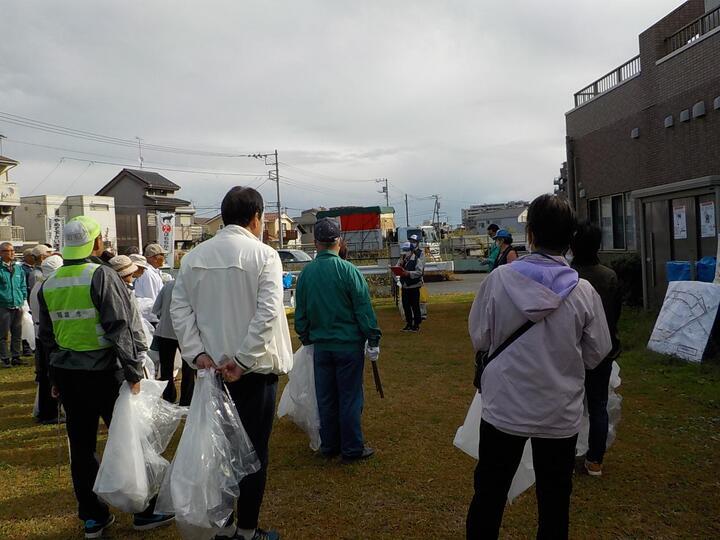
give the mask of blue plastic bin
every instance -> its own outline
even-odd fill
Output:
[[[668,282],[675,281],[691,281],[691,263],[688,261],[666,261],[666,273]]]
[[[713,282],[715,277],[716,267],[716,257],[708,257],[710,256],[701,258],[696,264],[696,275],[698,281],[707,282]]]

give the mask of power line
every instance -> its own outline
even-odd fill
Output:
[[[296,170],[300,172],[304,172],[310,176],[323,178],[340,182],[359,183],[373,182],[377,179],[356,179],[342,178],[337,176],[320,173],[315,172],[283,162],[281,162],[282,165]]]
[[[197,170],[157,167],[146,166],[145,168],[147,169],[172,172],[176,172],[194,174],[212,175],[231,176],[247,176],[258,177],[258,173],[232,172],[228,171],[202,170]],[[133,168],[135,165],[95,160],[90,160],[66,156],[61,159],[63,159],[107,165],[118,166],[126,168]]]

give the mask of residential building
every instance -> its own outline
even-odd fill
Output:
[[[55,220],[60,217],[60,224],[64,224],[70,219],[81,215],[91,217],[97,220],[101,227],[104,242],[106,247],[113,250],[117,250],[117,240],[115,216],[115,202],[112,197],[85,195],[66,196],[62,195],[23,196],[20,200],[20,205],[15,211],[15,220],[17,224],[24,226],[26,239],[31,242],[55,244],[59,248],[60,237],[62,229],[55,226]]]
[[[566,114],[567,140],[567,196],[580,216],[601,226],[603,257],[638,254],[642,268],[646,306],[655,307],[661,305],[667,287],[666,262],[670,260],[696,261],[702,256],[716,256],[720,197],[720,22],[720,0],[689,0],[639,35],[639,54],[574,94],[576,106]]]
[[[179,207],[175,210],[176,215],[174,235],[174,240],[176,249],[185,250],[189,249],[203,239],[203,226],[195,224],[195,208],[191,205],[183,207]]]
[[[10,242],[16,246],[20,246],[25,242],[24,229],[20,226],[15,225],[13,221],[13,212],[20,204],[20,200],[19,191],[16,183],[11,181],[9,175],[9,170],[17,166],[20,162],[0,155],[0,241],[5,242]]]
[[[525,228],[524,225],[518,222],[518,218],[530,204],[526,201],[510,201],[506,203],[473,205],[468,208],[461,210],[462,225],[469,234],[485,234],[488,226],[494,223],[500,228],[505,229],[514,234],[523,233]]]
[[[122,252],[130,246],[143,246],[157,240],[157,213],[175,213],[180,208],[191,206],[190,202],[176,197],[175,193],[180,189],[178,185],[158,173],[145,170],[122,169],[114,178],[98,191],[97,195],[110,196],[115,198],[115,209],[117,225],[117,237],[118,249]],[[186,240],[179,240],[180,248],[185,245]],[[180,214],[191,213],[184,209]],[[190,232],[187,237],[193,237]]]
[[[295,223],[292,218],[283,212],[279,221],[277,212],[265,212],[263,216],[264,225],[263,242],[275,247],[279,247],[279,223],[281,223],[283,236],[283,247],[299,247],[300,244],[298,232],[295,227]]]
[[[224,227],[221,214],[218,214],[210,218],[194,217],[195,224],[200,226],[202,229],[202,238],[204,239],[212,237],[221,229]]]
[[[302,211],[300,216],[292,219],[296,222],[296,227],[300,235],[300,244],[309,249],[314,249],[315,238],[314,237],[314,227],[317,220],[317,213],[327,209],[323,207],[318,208],[313,208]]]

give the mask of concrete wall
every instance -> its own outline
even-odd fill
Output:
[[[25,231],[25,238],[27,242],[34,242],[43,243],[47,241],[47,220],[48,216],[54,216],[58,210],[59,212],[65,200],[64,196],[42,195],[38,196],[21,197],[21,204],[14,210],[14,221],[16,225],[24,227]]]

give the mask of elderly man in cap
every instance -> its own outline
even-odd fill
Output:
[[[134,318],[132,300],[126,286],[114,269],[97,259],[104,249],[100,226],[94,219],[79,215],[64,226],[64,265],[54,272],[43,284],[38,295],[40,317],[39,338],[49,354],[50,374],[54,396],[59,397],[65,408],[71,459],[71,474],[78,505],[78,517],[84,521],[85,538],[99,538],[114,519],[108,508],[92,491],[98,470],[96,455],[98,422],[100,418],[109,426],[121,383],[126,380],[133,394],[140,392],[140,380],[143,376],[140,355],[147,347],[130,326]],[[150,509],[135,515],[134,526],[138,531],[153,528],[169,523],[174,516],[154,514],[152,503]]]
[[[212,238],[199,245],[183,257],[172,294],[170,313],[184,361],[199,369],[220,368],[228,383],[228,390],[261,464],[260,470],[245,477],[240,483],[236,522],[231,518],[217,539],[256,540],[278,540],[279,533],[258,528],[258,519],[266,484],[269,442],[275,411],[278,375],[286,373],[292,368],[292,349],[288,325],[283,303],[282,265],[277,251],[261,242],[264,204],[261,194],[252,188],[238,186],[231,189],[220,204],[224,227]]]
[[[335,221],[325,218],[315,223],[314,232],[317,254],[316,258],[304,268],[298,280],[296,294],[295,329],[304,345],[314,344],[314,375],[320,420],[321,454],[329,459],[340,454],[345,463],[371,457],[375,452],[365,444],[361,426],[361,417],[363,406],[363,375],[365,352],[371,360],[376,361],[379,355],[379,342],[381,335],[371,303],[368,286],[364,277],[354,265],[338,257],[340,230]]]
[[[28,248],[23,251],[23,259],[21,265],[21,267],[25,274],[26,280],[27,285],[28,297],[35,283],[37,276],[35,272],[35,258],[33,254],[33,248]]]
[[[129,255],[130,260],[136,265],[137,269],[133,276],[136,280],[142,276],[148,268],[149,266],[147,259],[143,256],[136,253],[134,253]]]
[[[27,297],[28,292],[26,275],[21,266],[14,261],[15,252],[13,245],[8,242],[2,242],[0,248],[0,365],[6,368],[12,365],[22,365],[21,357],[22,351],[22,320],[23,314],[22,307]],[[8,336],[10,336],[10,347],[8,347]]]
[[[150,244],[145,247],[144,255],[148,264],[146,269],[142,275],[135,281],[135,295],[139,298],[150,298],[154,303],[164,283],[160,269],[165,263],[165,255],[168,253],[158,244]]]

